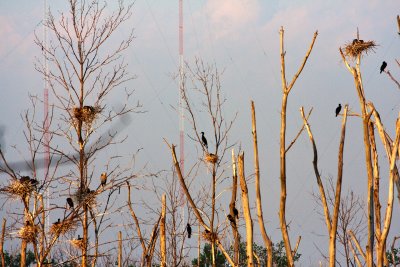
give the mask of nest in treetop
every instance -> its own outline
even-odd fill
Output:
[[[101,112],[101,108],[98,106],[92,107],[94,106],[83,106],[82,108],[78,107],[74,107],[73,110],[73,116],[76,120],[81,121],[87,124],[91,124],[96,118],[98,113],[99,114]]]
[[[92,207],[96,205],[96,193],[95,191],[91,191],[88,187],[87,189],[82,189],[84,190],[78,189],[74,194],[74,196],[78,203],[82,205],[84,204]]]
[[[61,235],[65,234],[70,231],[76,230],[77,226],[77,221],[72,218],[73,219],[67,219],[53,224],[50,229],[50,233],[54,235]]]
[[[17,179],[13,179],[9,185],[1,190],[2,191],[10,195],[12,196],[10,197],[24,197],[32,192],[35,188],[35,186],[31,183],[28,181],[21,182],[21,181]]]
[[[346,56],[352,58],[356,58],[363,53],[368,54],[368,52],[374,52],[374,48],[377,46],[374,41],[366,41],[355,39],[353,41],[346,44],[345,43],[344,52]]]
[[[83,239],[72,239],[74,240],[69,240],[70,243],[74,246],[79,249],[83,249]]]
[[[210,153],[206,153],[205,160],[208,162],[215,164],[218,160],[218,156],[214,154]]]
[[[216,239],[217,241],[217,235],[216,233],[212,233],[208,231],[204,231],[206,232],[202,232],[202,235],[203,239],[208,241],[212,243],[213,241],[214,243]]]
[[[39,230],[37,226],[35,225],[26,225],[19,230],[18,235],[21,239],[24,239],[27,243],[32,242],[30,243],[36,242],[36,240],[37,234]]]

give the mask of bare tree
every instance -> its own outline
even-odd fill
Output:
[[[303,128],[302,128],[297,136],[291,143],[287,148],[286,145],[286,113],[288,97],[297,79],[301,73],[309,57],[315,42],[318,33],[315,32],[309,48],[297,72],[294,76],[289,85],[286,80],[285,57],[286,52],[284,48],[284,30],[281,26],[280,35],[280,44],[281,66],[282,95],[281,116],[280,139],[280,178],[281,190],[279,214],[280,226],[288,260],[288,264],[290,267],[294,266],[293,253],[291,247],[289,235],[287,227],[286,218],[286,203],[287,193],[286,186],[287,188],[286,165],[286,154],[290,149],[296,140]]]

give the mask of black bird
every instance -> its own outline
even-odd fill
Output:
[[[380,69],[380,73],[382,73],[385,69],[387,67],[387,63],[384,61],[383,61],[381,66]]]
[[[101,186],[104,187],[106,185],[107,181],[107,173],[105,172],[103,172],[100,177]]]
[[[28,176],[23,176],[20,178],[20,182],[22,183],[29,182],[30,181],[30,177]]]
[[[36,186],[39,182],[35,179],[31,178],[33,179],[30,179],[29,181],[32,186]]]
[[[82,240],[84,238],[80,237],[80,236],[79,234],[78,237],[76,240]]]
[[[192,230],[191,227],[189,223],[187,223],[186,229],[188,234],[188,238],[192,238],[191,237]]]
[[[230,222],[232,227],[234,227],[236,224],[236,220],[235,222],[234,216],[233,218],[231,214],[228,214],[227,217]]]
[[[233,211],[234,217],[235,215],[238,219],[239,218],[239,214],[237,209],[234,207],[233,206]]]
[[[73,209],[74,208],[74,204],[72,198],[68,197],[66,200],[66,201],[69,206],[69,208]]]
[[[52,224],[57,225],[61,223],[60,219],[59,217],[57,221]]]
[[[353,39],[352,43],[353,45],[357,43],[358,41],[358,39]]]
[[[341,106],[342,107],[340,103],[339,104],[337,108],[336,107],[335,113],[336,117],[337,117],[341,110]]]
[[[203,144],[206,148],[208,151],[208,143],[206,137],[204,136],[204,132],[201,132],[202,137],[201,138]]]

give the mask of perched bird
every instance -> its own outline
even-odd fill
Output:
[[[20,178],[20,182],[23,183],[30,181],[30,177],[28,176],[23,176]]]
[[[192,230],[191,227],[189,223],[187,223],[186,229],[188,234],[188,238],[192,238],[191,237]]]
[[[352,43],[353,45],[357,43],[358,41],[358,39],[353,39]]]
[[[205,233],[208,234],[210,234],[210,231],[206,229],[205,228]]]
[[[233,228],[236,224],[236,220],[235,222],[234,216],[233,218],[231,214],[228,214],[227,217],[230,222]]]
[[[380,73],[382,73],[385,69],[387,67],[387,63],[384,61],[383,61],[381,66],[380,69]]]
[[[76,240],[82,240],[84,238],[80,237],[80,236],[79,234],[78,237]]]
[[[74,204],[72,198],[68,197],[66,200],[66,201],[69,206],[69,208],[73,209],[74,208]]]
[[[340,103],[339,104],[335,111],[335,116],[337,117],[341,110],[341,106],[342,107]]]
[[[57,225],[61,223],[60,219],[59,217],[57,221],[52,224]]]
[[[33,179],[30,179],[29,181],[32,186],[36,186],[39,182],[35,179],[31,178]]]
[[[102,173],[101,174],[100,178],[101,186],[104,187],[106,185],[107,181],[107,174],[108,173],[104,172]]]
[[[239,218],[239,214],[237,209],[234,207],[233,208],[233,213],[235,217]]]
[[[201,136],[202,134],[201,139],[203,144],[206,148],[208,151],[208,143],[206,137],[204,136],[204,132],[201,132]]]

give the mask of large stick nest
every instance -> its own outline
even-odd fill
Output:
[[[52,225],[50,229],[50,233],[54,235],[63,235],[71,231],[76,230],[77,226],[78,226],[78,222],[72,218],[73,219],[67,219],[60,222],[57,222]]]
[[[32,242],[30,243],[36,242],[37,232],[38,234],[39,228],[35,225],[26,225],[19,230],[18,234],[20,238],[25,240],[27,243]]]
[[[352,58],[356,58],[363,53],[367,54],[372,51],[373,53],[376,46],[377,46],[374,41],[365,41],[357,39],[354,39],[353,41],[346,44],[345,43],[344,52],[346,56]]]
[[[17,198],[22,198],[29,194],[35,190],[35,185],[30,182],[29,180],[27,181],[21,181],[17,179],[13,179],[9,185],[1,189],[0,191],[4,192],[12,197]]]
[[[217,235],[216,233],[212,233],[206,230],[207,231],[202,232],[202,235],[203,239],[207,240],[208,242],[212,242],[211,243],[216,241],[217,239]]]
[[[205,160],[208,162],[215,164],[218,160],[218,156],[216,155],[211,153],[207,153],[205,157]]]
[[[96,192],[91,190],[88,188],[83,190],[79,189],[74,193],[74,196],[77,201],[80,205],[85,205],[93,207],[96,206],[97,202],[96,201]]]
[[[83,239],[72,239],[74,240],[69,240],[70,243],[74,246],[79,249],[83,249]]]
[[[101,107],[99,106],[83,106],[82,108],[78,107],[74,107],[72,111],[73,111],[73,116],[75,120],[81,121],[87,124],[91,124],[96,118],[99,113],[101,113]]]

